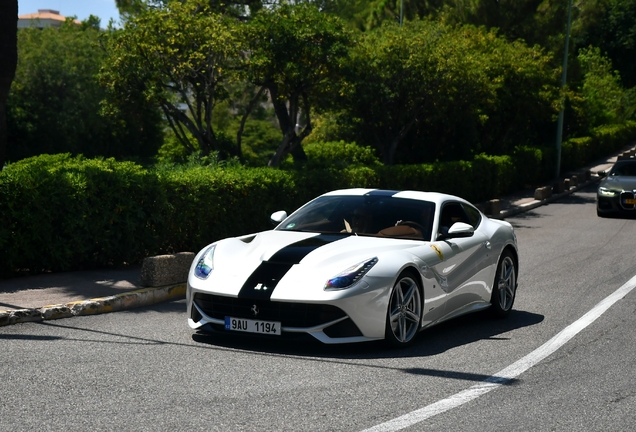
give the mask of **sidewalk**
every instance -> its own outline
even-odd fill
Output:
[[[6,280],[0,280],[0,310],[12,310],[38,308],[47,305],[63,304],[91,299],[112,296],[143,288],[140,284],[140,277],[141,265],[128,267],[110,270],[108,269],[62,273],[44,274],[32,276],[18,277]]]
[[[110,312],[144,306],[162,301],[169,301],[185,297],[185,283],[157,288],[144,288],[141,284],[141,265],[122,268],[94,270],[20,277],[0,281],[0,326],[24,322]],[[581,170],[593,173],[589,179],[561,193],[542,200],[535,200],[535,189],[524,190],[499,199],[501,212],[495,217],[503,219],[554,201],[599,180],[596,171],[609,169],[620,154],[635,147],[631,145],[611,157],[597,162]],[[561,178],[569,178],[568,172]]]

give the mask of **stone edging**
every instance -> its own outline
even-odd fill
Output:
[[[504,219],[526,211],[528,211],[548,203],[554,202],[583,188],[593,183],[599,182],[601,178],[595,177],[591,177],[583,182],[570,187],[564,191],[556,194],[550,194],[546,197],[541,199],[535,199],[534,201],[502,211],[498,215],[488,216],[495,219]]]
[[[186,291],[186,283],[181,283],[162,287],[144,288],[111,296],[67,303],[68,304],[48,305],[40,308],[0,311],[0,326],[3,326],[27,322],[35,322],[86,315],[91,315],[107,313],[130,309],[149,305],[161,302],[184,298]]]

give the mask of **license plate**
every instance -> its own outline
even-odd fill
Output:
[[[636,203],[636,199],[624,199],[623,202],[625,204],[631,205],[635,205]]]
[[[226,315],[225,320],[225,329],[227,330],[245,332],[262,334],[279,335],[281,334],[281,326],[280,322],[253,320],[241,318],[227,317]]]

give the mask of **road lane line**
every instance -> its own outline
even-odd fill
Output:
[[[367,429],[361,432],[391,432],[401,430],[471,401],[507,383],[540,362],[560,348],[609,309],[613,305],[632,291],[636,286],[636,275],[625,284],[600,302],[584,315],[534,351],[494,375],[475,385],[448,398],[439,401],[386,422]]]

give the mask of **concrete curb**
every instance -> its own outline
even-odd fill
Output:
[[[185,297],[186,289],[186,283],[181,283],[162,287],[145,288],[111,296],[67,303],[68,304],[48,305],[40,308],[0,311],[0,326],[29,322],[35,322],[80,316],[101,314],[136,308],[166,301],[181,299]]]
[[[579,190],[591,184],[600,182],[600,178],[591,177],[590,179],[571,187],[567,190],[540,200],[536,200],[502,211],[497,215],[488,216],[494,219],[504,219],[541,206],[558,200]]]

